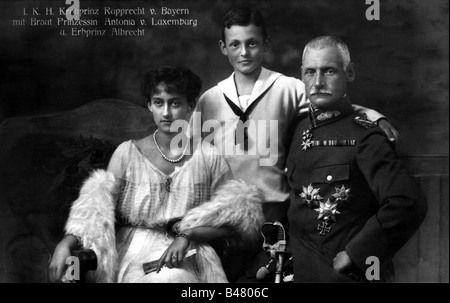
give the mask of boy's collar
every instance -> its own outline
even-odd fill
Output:
[[[249,101],[249,105],[253,102],[265,92],[282,74],[275,72],[269,70],[262,67],[260,74],[254,85]],[[237,105],[239,106],[239,101],[236,86],[234,81],[234,77],[235,73],[233,72],[230,77],[218,83],[218,87],[226,96],[228,98]]]

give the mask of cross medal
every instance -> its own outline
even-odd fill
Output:
[[[317,230],[319,230],[319,234],[325,236],[326,234],[327,233],[331,231],[331,227],[330,227],[328,222],[327,221],[323,221],[317,225]]]

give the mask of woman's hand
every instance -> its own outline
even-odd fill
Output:
[[[61,283],[65,272],[66,266],[66,262],[67,258],[71,256],[71,249],[76,248],[79,244],[78,240],[75,236],[68,234],[59,243],[55,249],[47,271],[48,277],[48,281],[51,283]]]
[[[168,247],[159,260],[158,265],[156,272],[158,273],[164,265],[169,268],[178,267],[182,265],[187,249],[190,245],[190,241],[188,238],[177,236],[169,247]]]
[[[66,259],[71,255],[70,251],[70,247],[64,243],[60,243],[55,250],[48,268],[48,279],[50,283],[61,283],[66,267]]]
[[[176,237],[172,243],[166,250],[162,255],[158,263],[157,271],[158,273],[165,264],[168,268],[179,267],[181,266],[183,262],[188,248],[190,244],[191,240],[198,242],[208,242],[215,239],[220,238],[226,237],[232,234],[232,229],[227,227],[222,227],[218,228],[214,227],[201,226],[199,227],[194,227],[183,231],[180,235]]]

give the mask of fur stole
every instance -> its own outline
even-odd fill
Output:
[[[79,197],[73,202],[65,229],[67,234],[73,234],[79,238],[84,248],[91,249],[96,253],[98,262],[97,270],[93,273],[93,277],[89,276],[88,279],[92,279],[97,282],[114,282],[117,269],[117,256],[115,234],[115,199],[112,197],[116,194],[119,187],[118,181],[113,174],[102,170],[97,170],[92,173],[82,186]]]

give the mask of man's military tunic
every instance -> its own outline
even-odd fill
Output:
[[[286,172],[291,188],[289,216],[289,244],[294,260],[294,282],[316,282],[349,281],[363,277],[367,268],[366,259],[370,256],[376,256],[384,266],[418,228],[426,213],[426,205],[413,181],[401,166],[392,147],[383,132],[374,124],[354,112],[348,99],[342,99],[326,111],[310,109],[309,117],[300,121],[296,127],[287,162]],[[351,271],[344,274],[333,271],[333,258],[340,252],[346,250],[354,265]]]

